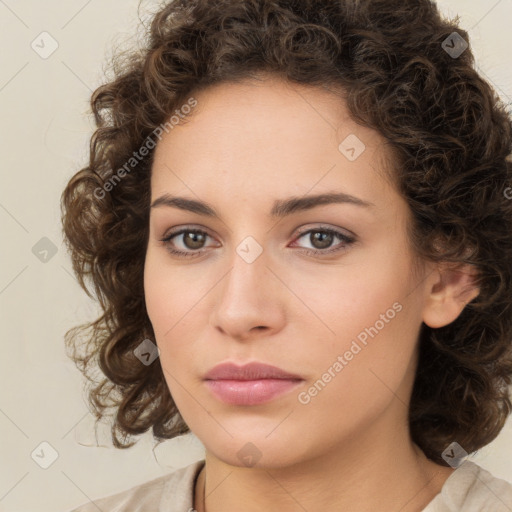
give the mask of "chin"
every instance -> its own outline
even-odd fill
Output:
[[[221,443],[210,443],[202,441],[209,453],[226,464],[232,466],[243,468],[268,469],[277,469],[292,466],[302,461],[307,458],[303,443],[295,443],[288,438],[286,439],[277,436],[271,441],[263,435],[259,437],[255,436],[246,435],[232,438]],[[301,445],[301,451],[294,448]]]

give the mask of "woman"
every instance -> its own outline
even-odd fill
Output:
[[[509,390],[512,373],[512,204],[506,194],[512,177],[512,121],[489,85],[476,73],[466,31],[442,17],[430,0],[288,1],[180,0],[164,6],[153,18],[147,47],[118,66],[113,80],[95,90],[91,102],[97,123],[88,166],[72,177],[62,197],[64,232],[78,278],[86,291],[88,277],[105,314],[95,322],[68,332],[67,341],[80,368],[88,376],[98,365],[104,375],[89,391],[98,419],[113,409],[112,439],[118,448],[132,446],[131,437],[151,430],[159,442],[192,430],[206,447],[204,460],[121,493],[80,506],[75,512],[98,510],[221,511],[395,511],[512,510],[512,485],[496,478],[466,458],[498,436],[511,410]],[[79,343],[79,330],[88,328],[85,351]]]

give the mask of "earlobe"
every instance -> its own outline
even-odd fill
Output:
[[[441,264],[429,277],[426,281],[426,295],[423,313],[423,319],[424,323],[433,328],[443,327],[453,322],[457,318],[468,303],[478,296],[480,290],[476,283],[477,273],[475,267],[471,265],[467,265],[455,267]]]

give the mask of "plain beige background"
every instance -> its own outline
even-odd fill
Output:
[[[100,430],[96,437],[84,399],[82,377],[65,355],[62,335],[70,327],[95,317],[98,310],[76,283],[61,238],[59,200],[61,192],[70,176],[86,163],[89,137],[93,128],[88,112],[89,95],[103,80],[103,68],[114,44],[135,44],[142,20],[147,23],[148,14],[157,9],[157,2],[145,0],[138,19],[138,0],[116,0],[28,1],[0,0],[0,39],[2,46],[2,64],[0,68],[0,117],[2,152],[0,203],[0,221],[2,236],[0,275],[0,301],[2,346],[0,400],[0,512],[64,512],[91,499],[111,494],[151,479],[202,458],[202,446],[192,435],[169,441],[154,450],[152,439],[146,434],[132,450],[117,450],[108,446],[108,432]],[[462,27],[469,30],[479,69],[512,109],[512,30],[512,0],[445,0],[438,2],[443,12],[451,16],[459,13]],[[498,476],[512,482],[512,419],[496,440],[471,458]]]

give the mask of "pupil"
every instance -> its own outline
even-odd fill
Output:
[[[188,232],[186,237],[185,238],[185,245],[187,245],[187,247],[191,249],[195,249],[200,248],[202,242],[204,241],[200,239],[204,236],[200,233]],[[191,241],[192,245],[193,246],[189,246],[189,241]]]
[[[312,234],[312,239],[311,239],[313,246],[317,247],[316,242],[320,241],[320,247],[317,248],[325,248],[329,247],[332,241],[332,234],[324,232],[315,232],[313,233]]]

